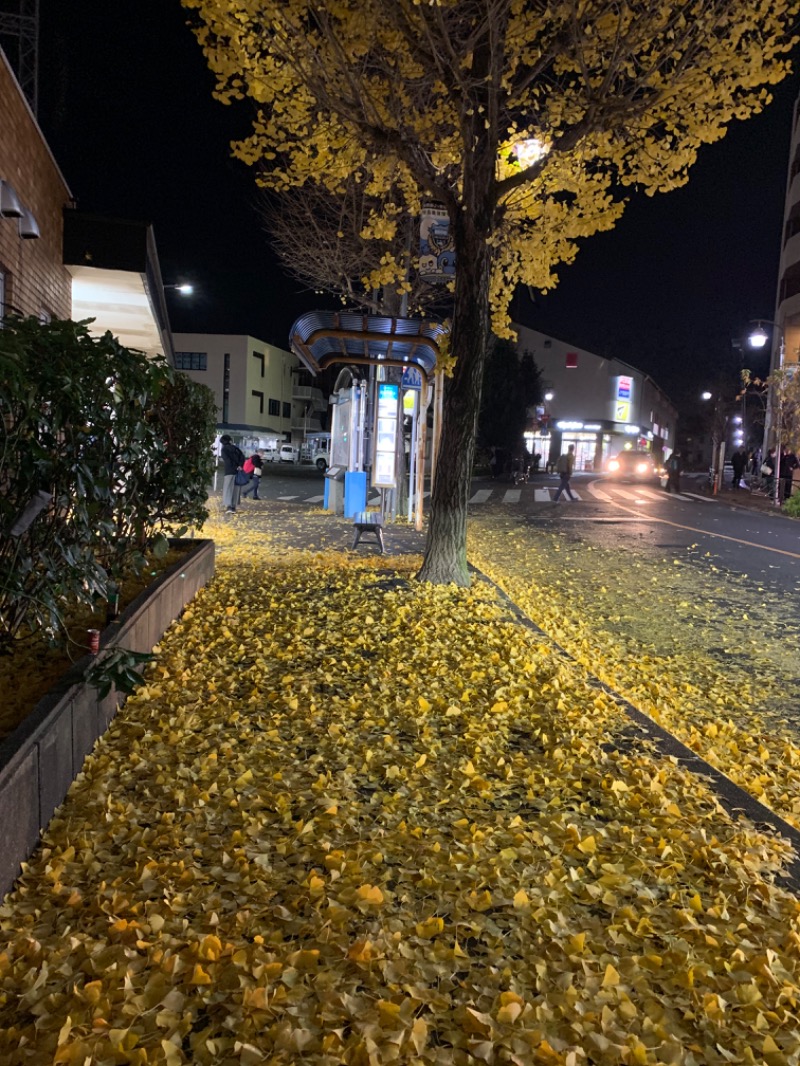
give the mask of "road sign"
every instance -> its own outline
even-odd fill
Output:
[[[420,370],[416,367],[410,366],[403,369],[402,380],[402,388],[405,390],[421,390],[422,386],[422,376]]]

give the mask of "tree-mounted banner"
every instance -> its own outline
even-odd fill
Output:
[[[441,205],[429,203],[422,206],[420,220],[420,250],[419,273],[421,280],[432,283],[446,282],[455,275],[455,251],[448,213]]]

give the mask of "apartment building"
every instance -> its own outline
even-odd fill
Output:
[[[299,443],[322,431],[327,405],[320,389],[313,386],[310,378],[295,355],[247,335],[190,333],[175,333],[175,366],[193,379],[209,386],[215,394],[218,411],[218,431],[229,433],[236,441],[247,446],[269,447],[270,442]]]

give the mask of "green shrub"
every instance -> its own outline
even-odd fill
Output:
[[[784,512],[791,517],[800,518],[800,492],[796,492],[786,500],[783,506]]]
[[[146,550],[161,547],[166,535],[203,520],[212,466],[211,451],[216,415],[211,391],[190,381],[161,359],[150,360],[142,353],[125,348],[108,333],[98,338],[90,335],[85,324],[61,320],[42,325],[36,319],[6,318],[0,331],[0,524],[0,650],[9,648],[21,628],[59,633],[65,610],[106,598],[109,582],[117,583],[144,561]]]

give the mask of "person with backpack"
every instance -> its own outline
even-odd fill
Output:
[[[258,492],[262,473],[263,459],[260,450],[256,450],[249,458],[245,460],[243,467],[244,473],[251,473],[251,479],[247,486],[241,492],[242,497],[247,497],[252,493],[253,500],[260,500]]]
[[[236,483],[236,473],[242,469],[245,460],[245,456],[239,447],[232,443],[232,438],[226,434],[220,438],[221,450],[220,454],[224,465],[223,492],[223,507],[227,513],[235,513],[238,506],[241,488]]]
[[[574,457],[575,445],[569,445],[566,455],[562,453],[556,462],[555,467],[555,471],[559,474],[560,480],[559,487],[553,502],[559,502],[562,493],[566,492],[570,501],[574,501],[575,497],[572,493],[570,485],[570,480],[574,467]]]

